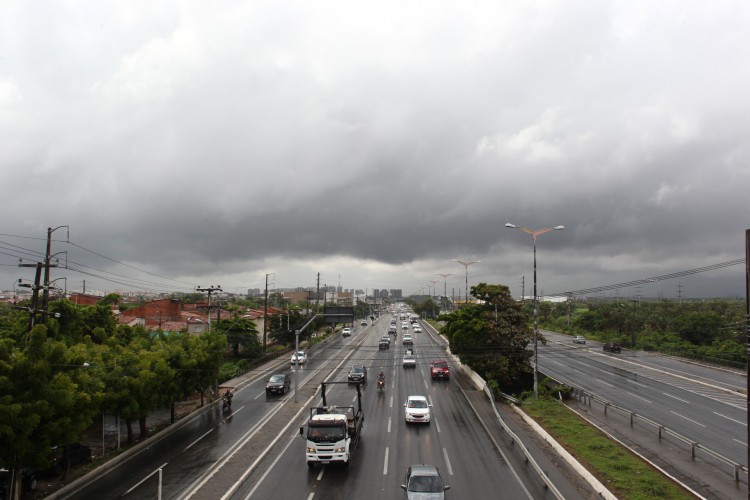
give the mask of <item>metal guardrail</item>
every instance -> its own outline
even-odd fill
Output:
[[[605,417],[609,409],[615,410],[629,417],[631,427],[640,421],[655,428],[657,431],[659,441],[663,437],[670,436],[690,446],[691,452],[691,456],[694,460],[699,451],[723,463],[732,467],[733,471],[734,481],[740,481],[739,476],[740,472],[744,472],[748,475],[748,466],[736,462],[705,446],[694,440],[683,435],[668,427],[638,413],[613,403],[605,399],[581,389],[573,388],[573,396],[580,401],[583,400],[584,404],[591,406],[591,402],[594,401],[603,404]]]
[[[518,437],[507,425],[501,416],[497,409],[492,391],[484,380],[480,377],[467,366],[464,365],[449,351],[447,342],[440,342],[436,340],[436,343],[442,348],[446,350],[448,355],[450,355],[456,365],[468,376],[474,380],[473,374],[484,382],[482,390],[487,396],[497,419],[503,429],[509,436],[513,445],[517,444],[524,456],[526,464],[530,465],[535,472],[543,482],[546,488],[559,500],[564,500],[564,497],[554,484],[547,474],[538,464],[528,449]],[[437,330],[426,322],[424,322],[430,329],[426,329],[431,336],[435,337],[442,338]],[[507,399],[518,402],[510,396],[500,393]]]

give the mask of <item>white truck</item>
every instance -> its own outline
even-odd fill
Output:
[[[351,406],[328,406],[326,400],[326,385],[335,383],[350,384],[347,382],[321,382],[323,406],[310,408],[310,417],[307,424],[307,432],[305,436],[305,426],[300,426],[300,434],[306,437],[306,447],[305,454],[308,467],[312,467],[316,464],[341,463],[348,466],[361,434],[364,419],[362,414],[360,383],[356,382],[357,398],[357,407]]]

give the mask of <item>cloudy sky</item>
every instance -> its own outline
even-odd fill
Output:
[[[18,268],[18,258],[33,264],[44,253],[47,229],[68,225],[53,232],[52,249],[70,268],[52,270],[52,278],[65,277],[68,289],[117,290],[186,291],[211,284],[233,292],[264,287],[267,272],[274,287],[314,286],[319,272],[321,284],[363,289],[399,288],[410,294],[437,280],[437,291],[463,295],[467,270],[452,260],[482,261],[468,268],[470,286],[480,281],[507,284],[515,296],[530,291],[533,275],[532,236],[504,227],[507,222],[534,229],[562,225],[566,228],[537,238],[539,293],[554,294],[676,274],[684,276],[601,293],[605,296],[745,296],[745,267],[741,263],[693,274],[685,272],[745,258],[744,232],[750,225],[750,4],[741,0],[685,3],[676,1],[329,1],[72,1],[0,0],[0,193],[5,215],[0,226],[0,289],[12,289],[15,280],[34,281],[33,268]]]

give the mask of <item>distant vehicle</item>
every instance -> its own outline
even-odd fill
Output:
[[[363,319],[360,324],[362,326],[368,326],[367,320]]]
[[[446,497],[444,491],[450,489],[450,486],[444,484],[437,467],[430,465],[413,465],[407,469],[404,483],[400,487],[405,490],[407,500],[442,500]]]
[[[427,400],[426,397],[418,395],[408,396],[404,404],[405,410],[405,419],[406,423],[429,423],[431,419],[430,405]]]
[[[267,381],[266,390],[266,395],[269,396],[272,394],[279,394],[283,395],[290,390],[291,382],[289,375],[283,374],[275,374],[270,377]]]
[[[447,361],[443,360],[434,360],[431,364],[431,379],[441,379],[450,380],[450,369]]]
[[[579,344],[585,344],[586,342],[585,337],[581,335],[577,335],[574,339],[574,343]]]
[[[347,327],[344,327],[342,331],[342,335],[343,337],[347,337],[351,336],[351,328]]]
[[[406,368],[410,368],[408,367],[415,368],[416,366],[416,357],[412,354],[409,352],[403,356],[403,367]]]
[[[391,326],[390,328],[389,326],[388,333],[390,335],[397,335],[397,330],[395,326]]]
[[[606,343],[603,345],[603,349],[605,352],[620,353],[621,353],[621,348],[620,344],[611,342],[612,343]]]
[[[305,363],[307,359],[307,354],[303,351],[298,351],[291,355],[291,357],[290,361],[292,365],[296,364],[300,365]]]
[[[378,345],[380,350],[381,349],[389,349],[391,341],[389,336],[385,336],[380,339],[380,340]]]
[[[403,337],[402,341],[403,345],[412,345],[413,343],[413,338],[411,334],[405,334]]]
[[[367,367],[362,364],[358,364],[352,366],[347,377],[348,382],[357,382],[366,383],[367,379]]]
[[[419,324],[415,324],[413,327],[414,334],[415,333],[421,333],[422,331],[422,329],[420,325]]]

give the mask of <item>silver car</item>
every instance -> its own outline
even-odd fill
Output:
[[[413,465],[406,470],[405,483],[401,485],[405,492],[405,498],[412,500],[441,500],[445,498],[445,490],[449,490],[450,486],[444,484],[437,467],[430,465]]]

